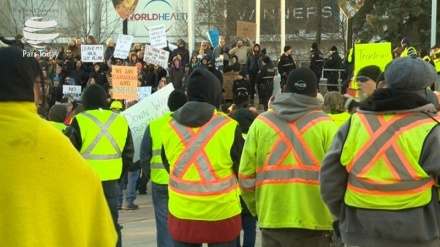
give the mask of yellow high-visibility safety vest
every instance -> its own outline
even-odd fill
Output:
[[[215,112],[210,121],[199,128],[192,128],[180,124],[175,120],[171,120],[163,127],[161,132],[164,149],[170,165],[169,196],[169,211],[175,218],[193,220],[216,221],[226,219],[239,215],[241,210],[237,180],[232,168],[233,162],[229,154],[234,141],[234,133],[238,125],[236,121]]]
[[[295,228],[319,230],[331,230],[332,218],[331,214],[321,198],[319,191],[319,174],[320,164],[327,150],[330,146],[337,128],[331,119],[321,111],[312,111],[307,113],[299,119],[293,122],[286,122],[274,113],[270,111],[259,115],[252,125],[245,145],[240,164],[239,180],[243,198],[247,202],[255,201],[255,204],[249,207],[258,217],[260,227],[267,228]],[[256,135],[264,137],[264,141],[256,139]]]
[[[350,124],[350,130],[345,141],[341,157],[341,164],[346,167],[349,174],[347,188],[344,199],[346,204],[358,208],[390,210],[399,210],[418,207],[428,204],[431,200],[434,179],[421,168],[419,161],[426,137],[437,124],[434,120],[422,113],[383,114],[363,113],[353,113]]]
[[[161,184],[163,185],[168,184],[169,179],[169,175],[164,166],[161,155],[162,146],[161,129],[172,119],[171,112],[167,113],[161,117],[150,122],[150,133],[152,144],[152,156],[150,160],[150,166],[151,170],[150,173],[151,181],[157,184]]]
[[[437,73],[440,73],[440,59],[435,59],[433,60]]]
[[[48,122],[54,127],[62,132],[64,132],[67,128],[67,126],[65,124],[57,122],[51,121]]]
[[[89,110],[75,116],[79,125],[82,139],[82,146],[80,152],[84,158],[97,172],[102,182],[103,181],[115,180],[120,178],[122,170],[122,160],[121,155],[126,142],[128,131],[128,125],[124,117],[109,110]]]

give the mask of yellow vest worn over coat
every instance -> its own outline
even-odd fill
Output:
[[[350,129],[341,154],[341,164],[345,166],[349,174],[347,188],[345,195],[345,203],[350,206],[369,209],[396,210],[406,209],[423,206],[431,202],[432,188],[434,181],[423,169],[418,163],[426,137],[437,124],[434,120],[422,113],[387,114],[383,115],[368,113],[356,113],[351,117]]]
[[[150,162],[150,166],[151,170],[150,173],[151,181],[157,184],[161,184],[163,185],[168,184],[169,179],[169,175],[164,166],[161,155],[162,145],[161,130],[172,118],[170,111],[163,116],[150,122],[149,131],[150,129],[150,134],[152,142],[152,156]]]
[[[241,210],[237,180],[233,170],[233,162],[230,157],[230,151],[233,144],[237,123],[231,119],[215,112],[210,121],[197,128],[192,128],[179,124],[176,120],[172,120],[165,125],[161,133],[166,156],[170,165],[169,196],[169,212],[175,217],[180,219],[210,221],[217,221],[230,218],[240,214]]]
[[[106,181],[119,179],[121,175],[123,165],[121,155],[126,142],[128,130],[128,125],[124,117],[108,110],[90,110],[75,116],[79,125],[82,139],[82,146],[80,152],[84,158],[97,172],[101,180],[102,181]]]
[[[246,140],[240,164],[239,179],[242,196],[252,214],[258,216],[259,228],[295,228],[319,230],[332,230],[332,216],[320,196],[318,179],[319,175],[320,164],[334,137],[336,127],[331,119],[321,111],[311,111],[306,113],[298,119],[292,122],[286,122],[273,112],[269,111],[258,116],[251,126]]]

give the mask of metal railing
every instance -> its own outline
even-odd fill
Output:
[[[322,71],[321,76],[319,83],[319,91],[322,93],[324,93],[328,91],[327,88],[327,86],[334,86],[338,87],[338,91],[341,92],[342,92],[342,82],[341,75],[344,71],[345,73],[345,69],[328,69],[324,68]],[[327,83],[327,78],[323,76],[325,72],[338,72],[338,77],[337,84],[331,84]]]

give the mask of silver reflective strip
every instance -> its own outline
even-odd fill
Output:
[[[292,179],[299,178],[297,179],[313,180],[318,181],[319,175],[319,170],[314,171],[310,170],[298,169],[291,169],[287,170],[267,170],[260,172],[257,173],[256,183],[262,182],[266,180],[273,180]]]
[[[305,147],[297,140],[303,136],[296,136],[288,125],[287,121],[281,120],[275,113],[270,112],[261,115],[270,121],[278,128],[280,132],[284,134],[285,136],[290,142],[294,150],[298,155],[300,160],[296,161],[301,165],[314,166],[319,165],[313,161],[313,158],[308,155],[304,150],[304,149],[309,147]],[[282,149],[280,144],[276,149],[271,151],[278,157],[282,157],[281,156],[286,149]],[[275,162],[278,164],[283,161],[273,159],[270,156],[269,161],[271,162]],[[289,148],[287,144],[285,144],[285,148]],[[283,143],[285,142],[280,142]]]
[[[116,159],[120,158],[122,153],[116,141],[113,136],[109,133],[109,129],[112,124],[116,119],[118,115],[114,113],[110,116],[108,120],[103,124],[94,116],[84,111],[81,115],[82,115],[88,118],[94,122],[98,126],[101,131],[98,134],[86,149],[82,153],[83,158],[89,160],[105,160]],[[117,154],[93,154],[91,153],[104,136],[106,136]]]
[[[282,65],[286,67],[287,66],[293,66],[293,63],[290,63]]]
[[[179,178],[184,169],[193,157],[198,152],[199,148],[204,147],[204,143],[210,140],[207,140],[208,136],[214,132],[218,131],[218,126],[225,121],[230,121],[228,118],[217,116],[200,129],[198,131],[194,136],[191,135],[186,127],[178,123],[174,120],[172,120],[172,124],[174,125],[176,130],[180,132],[185,139],[186,143],[186,149],[182,152],[184,152],[180,159],[177,162],[173,171],[173,175]],[[202,173],[201,176],[208,180],[214,180],[210,170],[210,165],[208,159],[207,161],[205,157],[201,152],[197,154],[196,161]]]
[[[164,165],[161,163],[150,163],[150,169],[165,169]]]
[[[371,191],[379,191],[390,192],[403,191],[421,188],[422,187],[427,184],[432,182],[434,180],[431,178],[425,178],[420,180],[404,181],[400,181],[397,183],[386,184],[382,183],[378,184],[379,183],[372,183],[364,180],[358,179],[353,175],[349,173],[348,182],[349,184],[355,187],[365,189]]]
[[[314,112],[310,112],[304,115],[295,122],[295,124],[299,130],[303,130],[302,129],[313,121],[319,118],[324,117],[328,118],[329,121],[333,121],[325,113],[318,111],[312,111]]]
[[[270,157],[268,163],[269,166],[274,166],[278,164],[282,160],[280,160],[283,154],[288,148],[287,144],[284,142],[280,142],[276,149],[271,152]]]
[[[218,193],[226,191],[232,188],[236,185],[236,181],[234,176],[231,176],[231,177],[225,180],[219,182],[211,183],[201,183],[198,181],[177,181],[173,179],[173,177],[172,176],[169,182],[169,185],[175,189],[191,193],[210,194],[214,193]]]
[[[423,118],[413,115],[404,117],[394,122],[388,121],[388,125],[382,126],[384,128],[377,130],[381,132],[381,133],[373,139],[369,139],[368,142],[371,143],[368,147],[362,147],[363,149],[366,148],[364,153],[362,153],[360,157],[355,156],[352,162],[356,164],[351,167],[350,173],[355,174],[359,174],[372,160],[384,147],[386,143],[400,135],[399,131],[404,128],[420,120],[423,120]],[[365,114],[366,119],[369,123],[372,118],[378,119],[376,115]],[[404,165],[400,162],[398,163],[390,163],[395,167],[402,166]],[[395,161],[397,160],[391,157],[387,157],[390,158]],[[364,144],[368,146],[368,143]],[[385,147],[388,149],[389,147]]]
[[[402,161],[394,148],[395,147],[390,147],[385,153],[386,156],[391,164],[398,174],[400,179],[403,180],[413,180],[412,176],[403,164],[403,161]],[[400,165],[395,165],[397,164],[402,164]]]
[[[239,183],[241,188],[244,189],[251,189],[255,188],[255,184],[256,180],[255,178],[239,178]]]
[[[382,125],[377,116],[375,115],[369,114],[357,113],[358,115],[358,117],[360,117],[362,116],[366,118],[368,116],[376,116],[374,117],[368,117],[368,121],[369,125],[373,132],[376,132]]]
[[[153,156],[160,155],[161,155],[161,149],[157,150],[152,150],[152,154]]]

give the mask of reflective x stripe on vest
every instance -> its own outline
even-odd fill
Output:
[[[328,116],[324,116],[322,112],[318,111],[313,111],[306,114],[295,122],[288,123],[279,118],[275,113],[270,112],[270,114],[261,115],[260,119],[277,132],[279,139],[274,144],[271,151],[262,168],[257,169],[256,186],[274,183],[278,184],[283,183],[293,183],[318,184],[319,168],[320,161],[316,158],[303,137],[303,133],[314,125],[317,119],[319,121],[325,120],[332,121]],[[297,163],[293,164],[282,165],[289,154],[292,154]],[[248,180],[244,179],[242,185],[245,188],[252,186],[252,181],[246,184]]]
[[[405,155],[406,152],[399,147],[397,140],[403,133],[419,126],[425,123],[431,123],[434,121],[430,118],[422,119],[412,114],[403,114],[394,117],[385,123],[383,116],[379,116],[371,114],[362,114],[358,113],[357,115],[362,122],[370,137],[363,147],[356,153],[351,161],[346,168],[349,173],[348,184],[347,188],[355,193],[366,193],[372,195],[407,195],[425,191],[431,187],[434,183],[433,179],[429,177],[424,178],[416,172],[412,164]],[[383,160],[394,180],[386,182],[369,178],[363,178],[377,163],[379,159]],[[397,125],[399,127],[398,131],[395,130]]]
[[[159,163],[153,162],[155,163],[150,163],[150,168],[153,169],[165,169],[164,165],[162,164],[164,163]],[[152,150],[152,156],[160,156],[161,154],[161,150]]]
[[[85,160],[107,160],[116,159],[120,158],[122,154],[117,142],[114,138],[109,132],[109,128],[118,116],[115,112],[109,118],[104,124],[99,121],[96,117],[86,112],[83,112],[82,115],[87,117],[95,123],[101,130],[95,138],[85,150],[81,153]],[[106,136],[117,154],[93,154],[91,153],[104,136]]]
[[[223,126],[231,121],[231,119],[216,115],[208,123],[203,126],[196,132],[191,128],[179,124],[174,120],[170,121],[171,127],[175,130],[186,149],[184,149],[178,158],[172,171],[171,171],[169,184],[172,189],[180,191],[183,194],[197,194],[210,195],[224,193],[236,187],[236,178],[232,175],[220,180],[215,173],[215,171],[207,157],[204,148],[211,139]],[[186,181],[182,179],[188,170],[194,163],[199,173],[201,180],[200,182]]]

